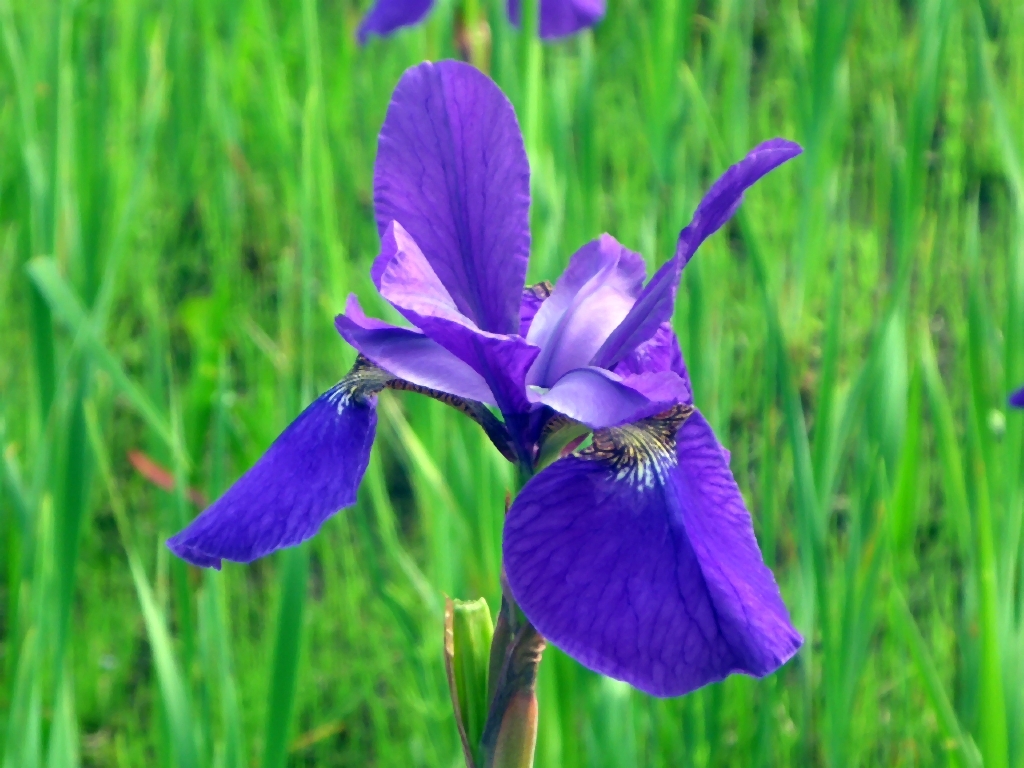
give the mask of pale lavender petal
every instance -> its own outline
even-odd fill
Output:
[[[675,255],[658,270],[635,303],[630,313],[610,335],[593,360],[594,365],[610,368],[641,343],[651,337],[661,324],[671,319],[680,273],[701,244],[731,218],[742,201],[745,190],[776,167],[798,155],[802,150],[798,144],[782,139],[773,139],[758,145],[740,162],[732,166],[715,182],[699,204],[689,225],[680,232]]]
[[[344,381],[319,397],[290,424],[265,453],[227,492],[167,543],[172,552],[193,564],[220,569],[221,559],[247,563],[283,547],[296,545],[314,535],[329,516],[355,503],[357,488],[366,469],[376,426],[375,398],[352,395]]]
[[[591,367],[573,370],[564,376],[550,389],[532,394],[534,400],[594,429],[617,426],[653,416],[675,405],[693,402],[689,382],[670,371],[650,372],[622,377],[607,370]]]
[[[556,38],[574,34],[594,25],[604,17],[606,6],[606,0],[540,0],[540,14],[539,33],[542,38]],[[521,0],[508,0],[507,7],[510,20],[516,27],[520,25]]]
[[[580,248],[572,257],[567,268],[556,284],[551,295],[539,309],[529,329],[527,340],[542,350],[528,375],[528,384],[550,386],[568,371],[588,365],[607,337],[629,313],[633,304],[643,288],[645,265],[640,255],[625,248],[612,237],[606,234]]]
[[[455,301],[434,270],[417,243],[398,221],[393,221],[386,228],[381,237],[381,251],[371,268],[371,277],[382,296],[412,323],[418,325],[420,318],[427,316],[444,319],[480,331],[479,327],[461,312]]]
[[[1023,388],[1011,394],[1008,401],[1011,406],[1018,408],[1024,408],[1024,388]]]
[[[433,6],[433,0],[376,0],[373,6],[360,23],[357,33],[357,38],[360,44],[365,44],[370,34],[386,36],[402,27],[412,25],[422,21]]]
[[[506,518],[503,547],[505,569],[513,595],[527,617],[548,640],[590,669],[630,683],[655,696],[677,696],[737,672],[763,677],[792,657],[803,641],[792,625],[771,572],[763,562],[743,499],[708,423],[695,410],[678,430],[677,445],[651,448],[658,433],[649,433],[642,439],[624,432],[614,451],[608,452],[606,442],[582,454],[558,460],[529,481],[514,502]]]
[[[336,317],[335,325],[342,337],[369,360],[392,375],[416,385],[491,405],[497,404],[485,380],[467,364],[418,330],[397,327],[366,317],[353,294],[348,301],[345,314]]]
[[[485,331],[507,335],[518,331],[520,302],[529,252],[529,165],[512,105],[491,80],[470,65],[452,61],[421,64],[406,71],[396,88],[380,134],[374,180],[374,203],[379,232],[383,235],[392,221],[399,221],[423,251],[425,257],[461,313]]]

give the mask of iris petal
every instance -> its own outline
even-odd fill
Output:
[[[402,27],[416,24],[424,18],[433,6],[433,0],[376,0],[375,4],[362,20],[357,31],[357,38],[360,44],[365,44],[370,34],[385,36]]]
[[[629,314],[610,335],[596,355],[592,364],[610,368],[641,343],[651,337],[662,323],[670,320],[674,309],[675,297],[681,271],[702,243],[730,219],[742,201],[744,191],[773,169],[799,154],[802,150],[798,144],[782,139],[773,139],[759,144],[743,160],[732,166],[715,182],[699,204],[689,225],[680,232],[675,255],[661,267],[644,289]]]
[[[613,427],[647,418],[678,404],[692,402],[689,382],[670,371],[649,372],[623,377],[604,369],[590,367],[573,370],[561,377],[553,387],[534,397],[537,401],[572,419],[595,429]]]
[[[362,385],[348,377],[310,404],[280,435],[261,458],[211,506],[166,543],[174,553],[193,564],[220,569],[221,559],[247,563],[281,548],[301,543],[315,534],[326,519],[339,510],[355,503],[358,486],[367,466],[376,426],[375,397],[360,391]]]
[[[650,339],[642,343],[620,361],[612,371],[623,376],[652,372],[671,371],[683,378],[690,397],[682,402],[692,402],[692,388],[678,340],[669,322],[664,322]]]
[[[511,103],[491,80],[470,65],[444,60],[436,64],[427,62],[407,70],[396,88],[380,133],[374,179],[374,203],[379,232],[383,235],[392,221],[399,221],[415,241],[460,312],[485,331],[503,334],[516,333],[519,327],[519,310],[529,251],[529,167],[519,127]]]
[[[583,454],[560,459],[529,481],[514,502],[505,521],[504,562],[511,591],[529,620],[550,641],[589,668],[627,682],[655,696],[677,696],[737,672],[763,677],[787,661],[803,641],[792,625],[773,577],[761,558],[747,510],[716,438],[700,413],[682,405],[668,418],[595,434],[594,447]],[[680,418],[685,418],[672,441],[672,431]]]
[[[594,25],[604,17],[606,9],[606,0],[540,0],[539,34],[543,38],[556,38],[573,34]],[[517,27],[520,23],[521,5],[520,0],[508,0],[507,6],[509,18]]]
[[[528,376],[528,383],[550,387],[567,371],[587,365],[609,335],[629,313],[643,286],[645,263],[640,255],[622,246],[612,237],[606,234],[582,247],[573,255],[550,296],[539,309],[529,329],[526,340],[542,349]]]

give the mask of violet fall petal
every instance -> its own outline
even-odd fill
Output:
[[[540,4],[539,35],[543,38],[548,39],[562,37],[577,33],[598,23],[605,16],[606,0],[539,0]],[[509,18],[514,25],[520,26],[521,0],[508,0],[507,7]]]
[[[529,481],[514,502],[506,519],[503,541],[504,562],[511,591],[527,617],[548,640],[590,669],[630,683],[655,696],[678,696],[737,672],[760,676],[772,672],[793,656],[803,641],[791,623],[772,574],[763,562],[744,502],[710,426],[697,411],[692,411],[678,430],[675,447],[655,431],[642,436],[620,429],[617,441],[595,437],[594,449],[557,461]]]
[[[377,0],[362,20],[357,31],[357,38],[360,44],[364,44],[371,34],[386,36],[402,27],[416,24],[424,19],[433,6],[433,0]]]
[[[499,88],[486,76],[470,65],[453,61],[420,64],[407,70],[397,85],[380,133],[374,179],[374,203],[379,232],[383,235],[392,221],[399,221],[419,247],[461,313],[485,331],[507,334],[518,332],[520,300],[529,254],[529,165],[513,107]]]
[[[330,515],[355,503],[358,486],[367,467],[376,426],[375,399],[351,394],[344,381],[314,400],[280,435],[261,458],[212,505],[166,543],[175,554],[196,565],[220,569],[221,559],[248,562],[284,547],[296,545],[313,536]]]
[[[703,242],[725,224],[736,211],[747,189],[772,170],[801,153],[802,149],[798,144],[784,139],[773,139],[761,143],[749,152],[745,158],[728,169],[712,186],[700,202],[689,225],[680,232],[675,255],[657,271],[635,303],[630,313],[611,334],[595,357],[592,364],[610,368],[641,343],[652,336],[662,323],[670,320],[674,309],[676,292],[681,272]]]

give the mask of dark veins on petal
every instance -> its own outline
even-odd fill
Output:
[[[652,487],[657,482],[663,480],[665,471],[676,464],[675,447],[675,437],[679,428],[694,411],[693,405],[680,404],[650,418],[619,427],[608,428],[595,431],[591,445],[579,452],[580,458],[605,462],[616,472],[616,480],[626,481],[635,487]]]

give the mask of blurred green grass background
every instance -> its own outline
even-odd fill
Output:
[[[331,326],[349,290],[384,315],[367,274],[378,244],[370,200],[376,133],[400,72],[425,58],[472,57],[509,93],[526,128],[534,178],[532,279],[554,279],[575,247],[605,230],[660,265],[709,181],[759,140],[779,135],[801,141],[807,153],[751,190],[737,220],[708,242],[686,270],[675,320],[700,405],[729,449],[762,546],[807,644],[793,662],[765,681],[736,677],[679,700],[656,700],[588,672],[551,648],[542,663],[537,766],[1024,766],[1023,416],[1005,411],[1005,394],[1024,378],[1024,6],[1015,0],[613,0],[597,31],[545,47],[519,38],[496,1],[442,0],[426,25],[359,50],[353,36],[364,2],[0,0],[0,752],[3,768],[82,766],[457,766],[460,755],[442,668],[442,595],[497,600],[503,501],[511,472],[474,425],[432,400],[383,394],[379,436],[357,506],[331,520],[311,543],[250,565],[203,573],[171,558],[162,541],[196,514],[196,491],[212,499],[247,468],[302,406],[344,374],[354,357]],[[166,468],[173,479],[165,492],[132,467],[131,450]]]

